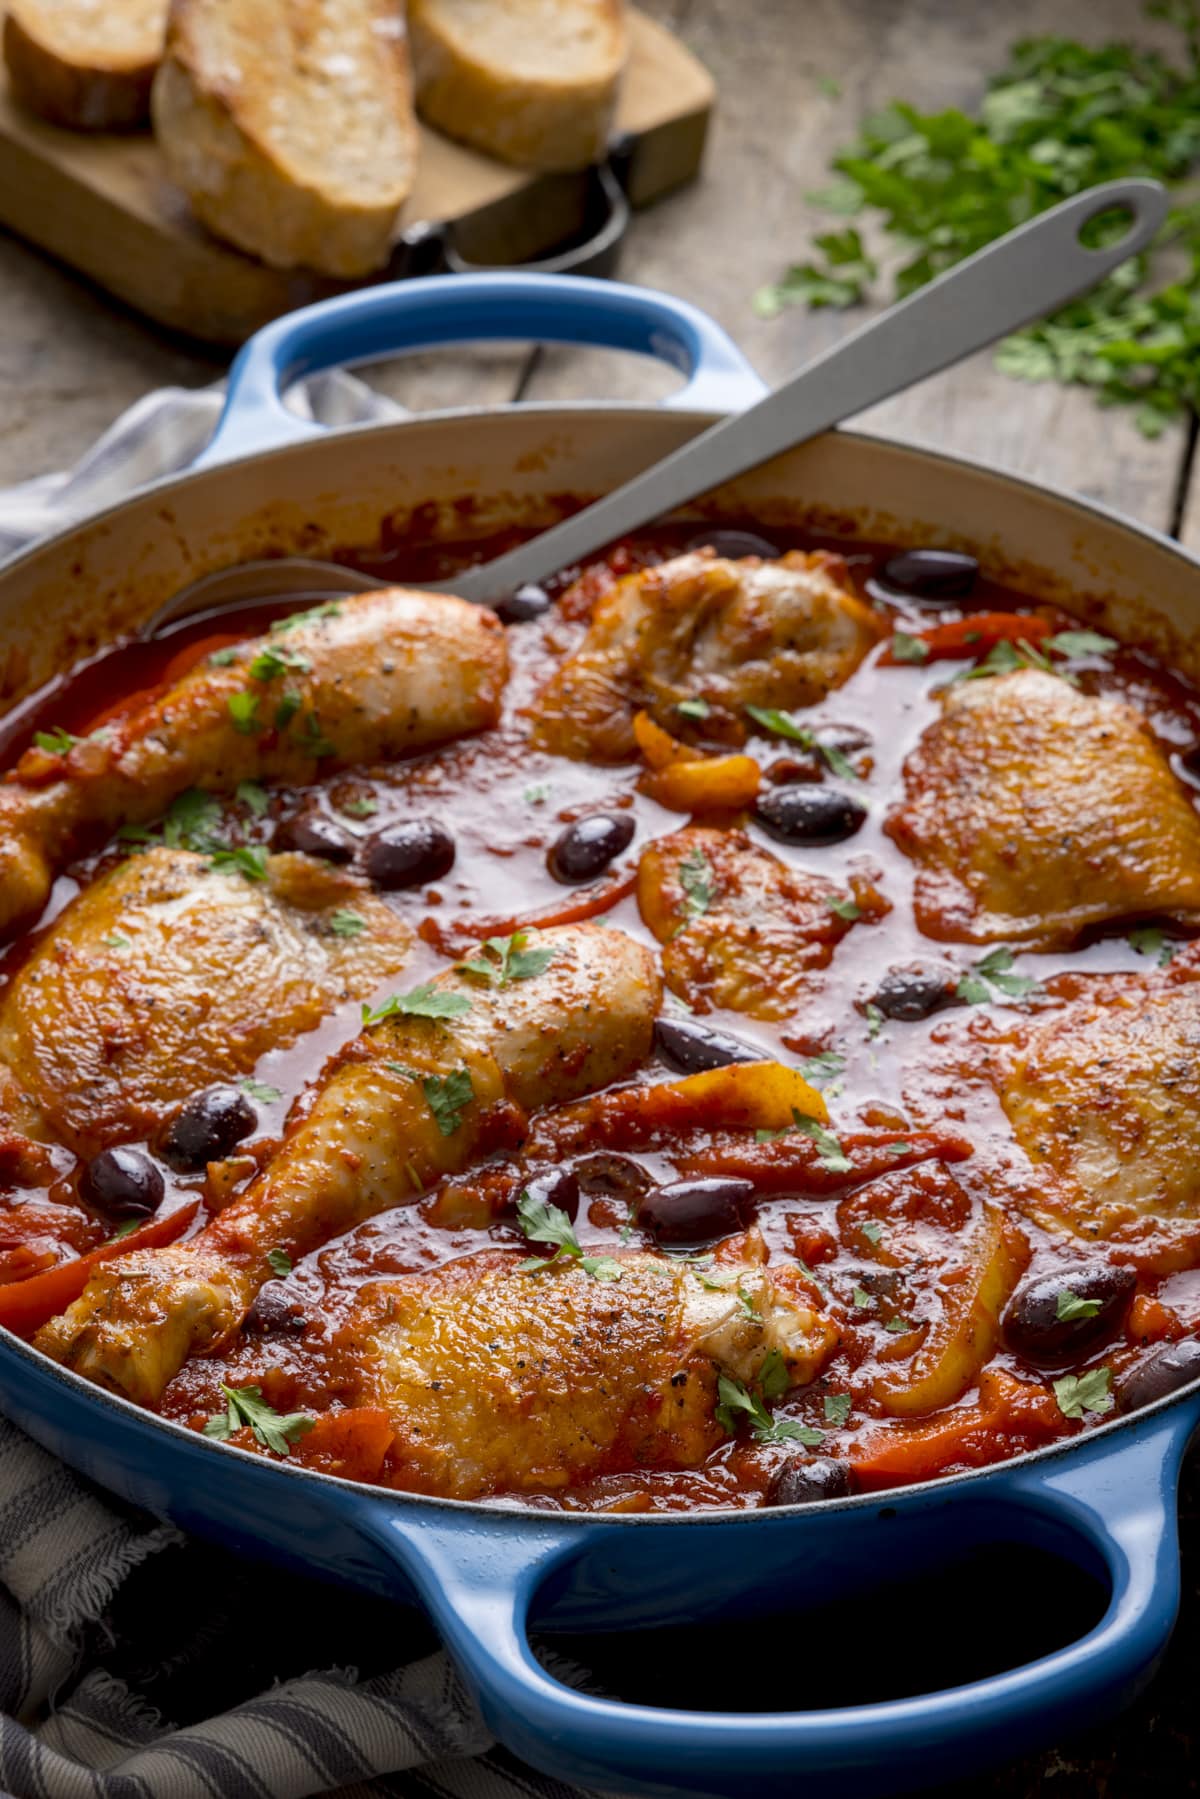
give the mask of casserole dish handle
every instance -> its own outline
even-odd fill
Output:
[[[711,412],[736,411],[762,397],[766,387],[726,333],[700,309],[658,291],[599,279],[545,274],[483,273],[413,279],[366,288],[295,311],[266,326],[245,343],[230,369],[225,406],[213,437],[193,466],[204,467],[323,433],[325,428],[297,416],[283,404],[282,393],[291,383],[315,372],[435,345],[502,340],[560,342],[627,350],[654,356],[687,374],[686,385],[663,402],[666,406]]]
[[[1175,1487],[1183,1454],[1200,1414],[1195,1397],[1067,1452],[956,1485],[880,1494],[877,1509],[865,1504],[649,1524],[451,1507],[423,1514],[370,1499],[362,1524],[400,1563],[470,1685],[489,1726],[512,1751],[561,1779],[638,1793],[794,1792],[800,1774],[838,1776],[840,1792],[897,1791],[1049,1743],[1128,1701],[1150,1676],[1170,1636],[1180,1596]],[[746,1713],[675,1710],[594,1695],[557,1681],[533,1652],[526,1632],[540,1595],[569,1585],[572,1565],[589,1566],[576,1588],[598,1593],[597,1620],[669,1559],[682,1569],[696,1616],[729,1609],[731,1579],[770,1581],[775,1619],[788,1606],[787,1628],[774,1639],[794,1645],[797,1692],[804,1692],[804,1667],[821,1643],[805,1634],[806,1569],[834,1564],[884,1579],[901,1546],[895,1530],[925,1515],[935,1543],[1036,1544],[1096,1576],[1110,1596],[1102,1617],[1087,1634],[1041,1658],[962,1686],[873,1704],[810,1711]],[[752,1652],[753,1619],[729,1638],[731,1655]],[[636,1538],[646,1548],[639,1572]]]

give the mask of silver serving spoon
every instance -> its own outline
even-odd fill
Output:
[[[822,353],[762,400],[713,426],[599,501],[513,550],[445,581],[410,584],[485,604],[582,560],[617,539],[971,354],[1083,293],[1149,243],[1165,219],[1168,204],[1165,189],[1151,180],[1131,179],[1099,185],[1054,207],[979,251]],[[147,623],[142,635],[153,635],[180,618],[254,598],[326,596],[391,585],[338,565],[299,557],[241,563],[204,577],[176,593]],[[1115,210],[1130,214],[1130,226],[1118,243],[1094,250],[1081,243],[1081,231],[1100,214]]]

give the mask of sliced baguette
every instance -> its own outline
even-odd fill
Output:
[[[387,261],[398,212],[414,180],[417,143],[401,0],[172,0],[164,58],[154,84],[152,107],[155,130],[171,174],[212,232],[278,268],[303,267],[342,277],[364,276]]]
[[[509,163],[550,170],[576,169],[603,157],[627,47],[625,0],[409,0],[408,16],[419,111],[427,121],[445,133]]]
[[[147,121],[152,79],[162,51],[168,0],[11,0],[4,18],[3,49],[13,94],[29,110],[58,125],[81,130],[117,130],[138,127]]]

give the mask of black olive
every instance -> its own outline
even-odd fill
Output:
[[[889,1019],[909,1022],[925,1018],[939,1010],[957,1003],[957,974],[952,970],[909,965],[888,970],[868,1003]]]
[[[656,1048],[667,1063],[683,1073],[701,1072],[736,1063],[756,1062],[769,1059],[763,1051],[731,1034],[708,1026],[694,1020],[675,1017],[659,1017],[654,1026]]]
[[[1116,1408],[1123,1413],[1135,1411],[1179,1390],[1200,1377],[1200,1340],[1191,1338],[1161,1346],[1143,1362],[1133,1368],[1118,1381],[1115,1390]]]
[[[640,1201],[637,1212],[638,1224],[653,1234],[657,1241],[673,1245],[702,1246],[733,1234],[743,1228],[742,1209],[753,1199],[754,1187],[751,1181],[734,1177],[711,1177],[681,1180],[652,1189]]]
[[[935,549],[918,549],[897,554],[885,563],[878,578],[887,588],[934,603],[952,603],[970,596],[979,573],[979,566],[975,557],[959,552]]]
[[[425,884],[444,876],[454,864],[456,852],[454,839],[442,825],[433,819],[415,818],[388,826],[374,834],[368,841],[364,862],[366,874],[373,884],[382,890],[391,891]]]
[[[688,541],[686,547],[689,552],[711,547],[719,557],[730,559],[758,557],[768,560],[778,559],[781,553],[778,547],[753,532],[734,529],[715,529],[698,533]]]
[[[1176,758],[1179,771],[1192,785],[1200,785],[1200,742],[1196,742],[1178,754]]]
[[[789,844],[826,845],[841,841],[855,834],[867,819],[867,809],[856,797],[834,788],[806,783],[797,783],[775,788],[761,797],[755,807],[755,819],[775,839]]]
[[[146,1216],[154,1213],[163,1199],[166,1186],[161,1170],[146,1152],[133,1147],[115,1147],[101,1152],[88,1163],[80,1183],[84,1198],[108,1218],[117,1219]]]
[[[529,583],[497,601],[492,609],[505,625],[531,621],[545,614],[553,604],[550,596],[539,584]]]
[[[168,1160],[181,1171],[198,1171],[209,1162],[222,1159],[257,1128],[258,1114],[246,1094],[237,1086],[220,1084],[199,1093],[185,1103],[168,1127],[163,1150]]]
[[[354,839],[341,825],[326,816],[314,805],[306,805],[281,820],[275,831],[272,843],[272,849],[297,851],[337,864],[349,863],[354,853]]]
[[[260,1289],[244,1321],[243,1328],[246,1333],[253,1335],[282,1334],[303,1334],[307,1320],[303,1306],[294,1299],[288,1297],[280,1280],[270,1280]]]
[[[537,1172],[524,1182],[520,1190],[534,1200],[556,1207],[566,1213],[573,1222],[577,1216],[580,1202],[580,1185],[577,1175],[571,1168],[561,1167]]]
[[[641,1164],[632,1158],[615,1152],[596,1152],[580,1158],[574,1164],[574,1173],[582,1189],[587,1193],[625,1199],[629,1203],[637,1202],[653,1183],[651,1177]]]
[[[1004,1332],[1010,1347],[1027,1362],[1052,1364],[1072,1361],[1118,1328],[1137,1283],[1134,1270],[1105,1263],[1089,1267],[1068,1268],[1035,1279],[1018,1290],[1005,1313]],[[1079,1312],[1072,1302],[1077,1300],[1087,1307],[1086,1314],[1061,1316],[1060,1311]]]
[[[631,814],[594,813],[577,820],[564,830],[547,853],[547,866],[552,876],[564,885],[594,880],[632,841],[637,826]]]
[[[785,1462],[773,1477],[765,1497],[765,1504],[769,1506],[800,1505],[847,1497],[855,1492],[855,1483],[852,1470],[846,1463],[827,1457],[805,1458],[797,1455]]]

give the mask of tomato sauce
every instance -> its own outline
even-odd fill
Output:
[[[822,973],[811,1004],[781,1029],[731,1012],[709,1012],[703,1021],[801,1069],[825,1092],[841,1138],[940,1130],[954,1186],[927,1162],[918,1181],[897,1172],[820,1193],[804,1183],[759,1192],[754,1215],[772,1260],[800,1259],[837,1315],[842,1340],[818,1381],[781,1399],[774,1416],[809,1427],[822,1455],[851,1462],[860,1488],[882,1487],[988,1463],[1086,1428],[1087,1418],[1064,1413],[1052,1381],[1097,1361],[1034,1368],[1001,1339],[976,1382],[951,1404],[925,1415],[889,1416],[877,1403],[880,1386],[919,1345],[936,1289],[958,1252],[962,1204],[1007,1194],[1029,1250],[1023,1281],[1078,1264],[1079,1242],[1030,1218],[1034,1181],[989,1081],[968,1076],[953,1046],[973,1016],[1017,1007],[1001,993],[905,1022],[885,1015],[871,1002],[889,971],[935,958],[968,976],[985,953],[971,944],[929,944],[912,919],[913,866],[883,831],[905,759],[939,711],[933,694],[956,670],[940,653],[919,664],[894,658],[884,642],[843,686],[802,716],[805,726],[847,746],[839,772],[765,732],[748,742],[771,783],[805,776],[852,790],[869,808],[864,827],[841,844],[794,849],[760,840],[782,859],[842,882],[857,878],[885,894],[891,909],[879,925],[855,930]],[[557,603],[540,618],[508,626],[512,671],[499,728],[397,764],[336,775],[303,790],[272,791],[260,816],[236,800],[223,803],[223,833],[230,841],[269,846],[282,820],[301,809],[362,848],[382,826],[420,813],[443,821],[455,839],[454,868],[437,882],[387,898],[419,931],[419,947],[404,984],[416,985],[480,937],[591,913],[655,948],[631,889],[643,846],[688,822],[640,790],[641,763],[606,768],[554,757],[529,746],[527,707],[552,666],[582,640],[590,601],[618,574],[677,554],[696,534],[682,527],[645,533],[586,570],[568,569],[548,588]],[[437,1191],[419,1203],[398,1205],[309,1256],[278,1283],[268,1328],[245,1332],[220,1355],[190,1362],[167,1389],[163,1413],[198,1428],[225,1406],[221,1386],[256,1383],[279,1412],[306,1411],[319,1422],[292,1450],[297,1459],[355,1478],[389,1481],[387,1425],[352,1410],[337,1337],[361,1286],[374,1278],[427,1270],[488,1247],[525,1245],[511,1215],[460,1222]],[[153,642],[118,644],[23,705],[0,727],[0,761],[11,768],[40,731],[85,732],[181,674],[194,661],[293,609],[276,603],[189,622]],[[776,548],[833,548],[846,559],[850,585],[904,634],[940,632],[946,657],[979,656],[1005,635],[990,615],[1024,614],[1029,641],[1077,622],[980,577],[962,603],[930,606],[883,583],[888,546],[774,534]],[[540,1501],[583,1510],[669,1510],[761,1505],[793,1444],[763,1444],[738,1432],[696,1470],[611,1473]],[[111,1223],[80,1195],[81,1164],[54,1150],[52,1179],[9,1173],[0,1206],[0,1281],[25,1280],[94,1250],[112,1236]],[[260,1128],[218,1194],[208,1180],[165,1173],[167,1211],[199,1199],[210,1207],[241,1191],[282,1132],[290,1106],[359,1028],[358,1006],[345,1006],[292,1048],[267,1056],[254,1075]],[[1200,1267],[1162,1268],[1151,1229],[1135,1251],[1102,1245],[1090,1252],[1135,1269],[1138,1287],[1120,1334],[1101,1349],[1118,1376],[1158,1343],[1200,1330]],[[1118,694],[1142,709],[1181,780],[1198,785],[1184,756],[1200,736],[1200,693],[1133,646],[1084,661],[1077,678],[1085,692]],[[1014,965],[1052,999],[1093,974],[1145,975],[1148,964],[1123,924],[1060,954],[1020,954]],[[566,825],[600,808],[630,817],[635,834],[608,874],[592,886],[566,887],[549,873],[546,856]],[[581,1207],[576,1229],[585,1253],[600,1255],[641,1241],[627,1196],[594,1191]],[[110,841],[62,874],[38,927],[0,952],[2,986],[75,892],[132,846]],[[422,553],[386,545],[368,571],[395,580],[441,577],[506,543]],[[654,1180],[711,1166],[712,1142],[704,1133],[628,1153]],[[661,1082],[671,1071],[655,1062],[638,1079]],[[901,1244],[891,1264],[877,1253],[879,1240]],[[688,1010],[668,994],[664,1014],[684,1018]]]

